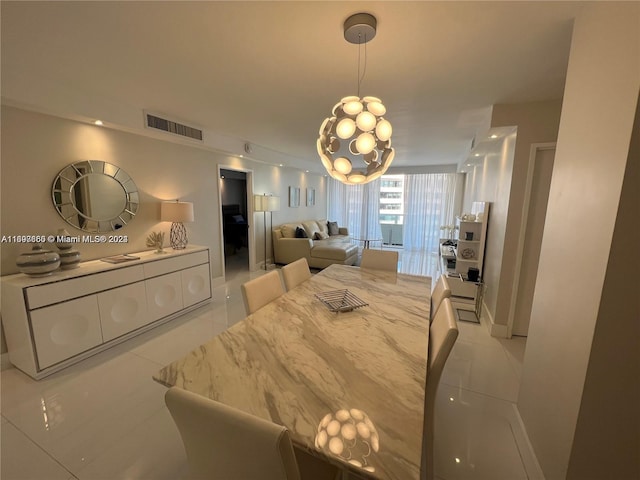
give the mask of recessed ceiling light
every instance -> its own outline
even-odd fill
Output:
[[[498,136],[499,135],[494,134],[489,137],[493,139],[498,138]]]
[[[94,124],[98,126],[102,126],[103,124],[104,123],[100,120],[95,120]]]
[[[478,153],[477,153],[473,156],[478,157],[481,155]]]
[[[283,164],[279,164],[279,167],[283,167],[285,165]]]
[[[240,153],[239,158],[243,158],[243,155],[241,154]]]
[[[466,164],[467,167],[473,166],[470,164]]]

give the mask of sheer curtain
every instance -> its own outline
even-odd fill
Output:
[[[347,227],[352,238],[369,239],[378,239],[382,238],[379,216],[380,178],[364,185],[346,185],[330,177],[328,183],[328,207],[329,221],[337,221],[339,225]]]
[[[411,174],[405,176],[404,189],[405,212],[403,242],[405,250],[419,250],[433,252],[437,252],[439,247],[439,239],[442,233],[439,226],[454,223],[454,209],[457,180],[455,172],[445,174]]]

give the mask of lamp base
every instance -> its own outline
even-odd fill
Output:
[[[188,243],[187,232],[185,227],[183,223],[179,222],[175,222],[171,224],[170,233],[170,246],[175,250],[185,249]]]

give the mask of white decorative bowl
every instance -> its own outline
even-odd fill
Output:
[[[42,276],[49,275],[60,266],[60,257],[58,253],[48,250],[43,249],[41,245],[37,244],[34,244],[31,251],[21,254],[16,260],[16,265],[21,272],[32,276]]]

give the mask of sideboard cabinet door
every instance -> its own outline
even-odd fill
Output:
[[[181,273],[183,302],[185,308],[195,304],[211,297],[211,285],[209,263],[184,270]]]
[[[181,280],[181,275],[179,271],[174,273],[152,278],[145,281],[146,288],[147,304],[151,322],[177,312],[183,308]]]
[[[98,301],[103,338],[105,342],[118,337],[132,331],[149,323],[150,321],[147,309],[146,291],[144,282],[138,282],[133,284],[98,293]]]
[[[97,299],[95,295],[88,296],[32,311],[30,314],[39,367],[43,369],[103,343]]]

